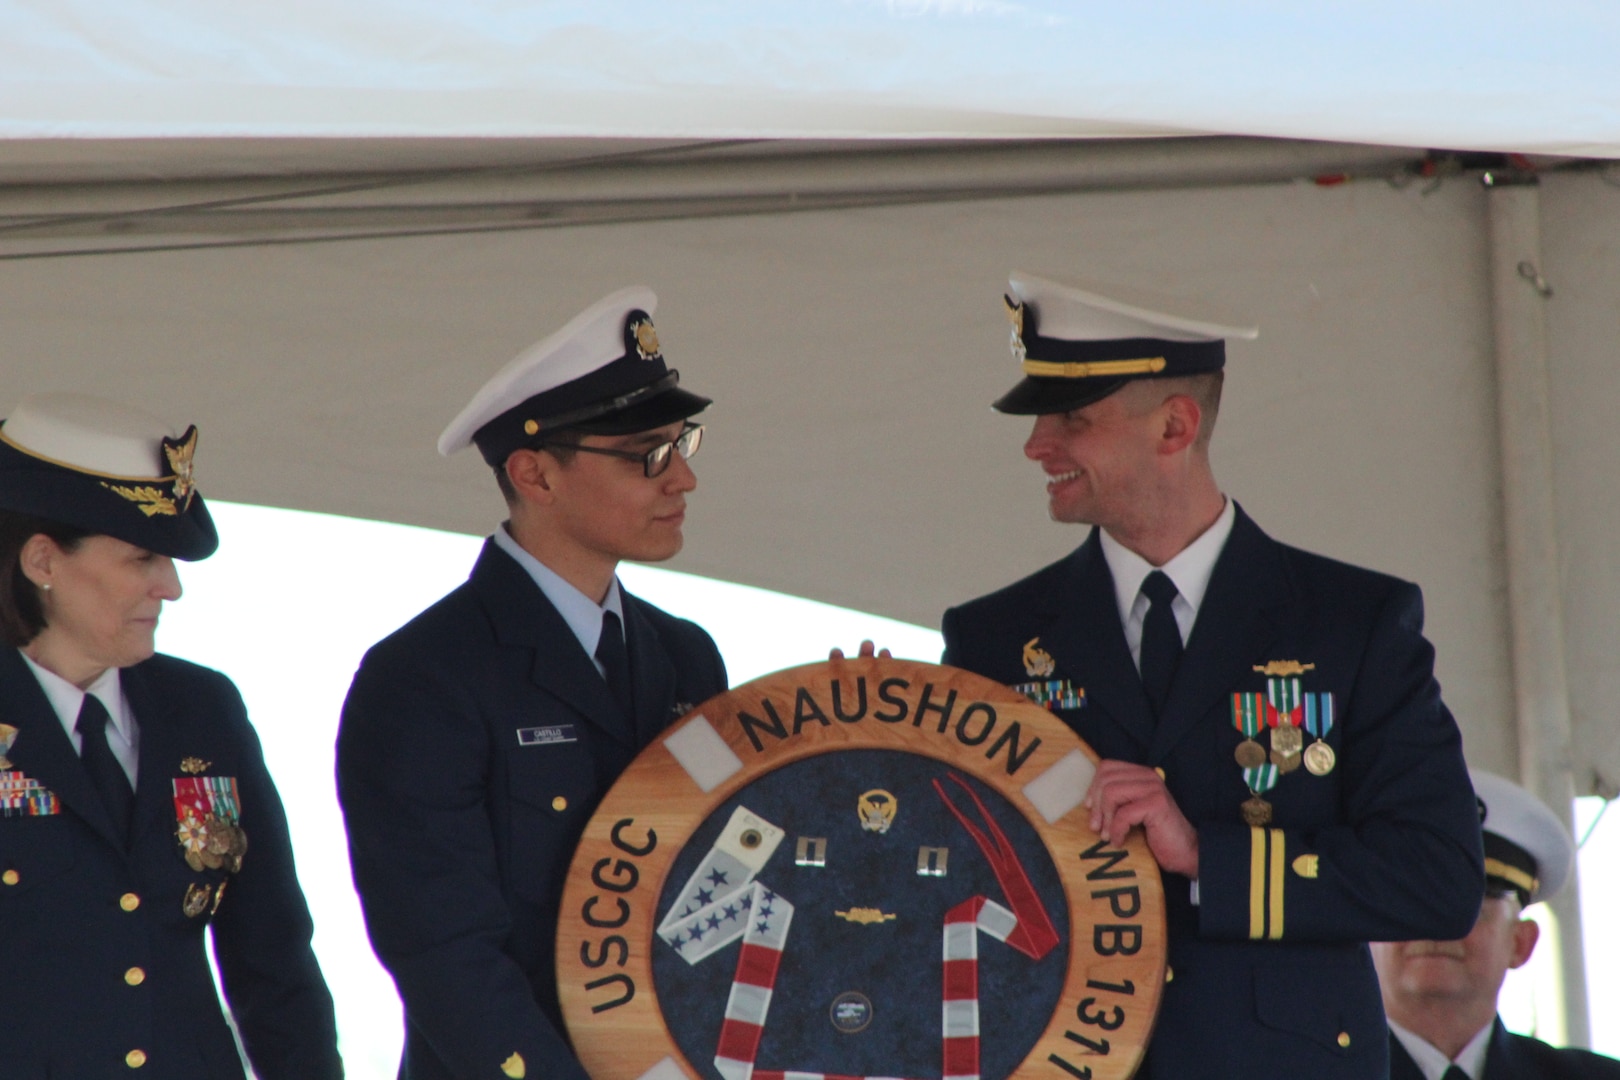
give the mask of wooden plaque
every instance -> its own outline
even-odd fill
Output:
[[[1083,797],[1098,758],[1058,717],[1004,686],[957,669],[906,661],[849,658],[778,672],[715,697],[681,719],[637,758],[603,800],[580,841],[563,895],[557,961],[561,1005],[576,1052],[597,1080],[781,1080],[785,1076],[1103,1080],[1132,1076],[1151,1031],[1166,972],[1166,929],[1159,872],[1138,830],[1118,849],[1090,829]]]

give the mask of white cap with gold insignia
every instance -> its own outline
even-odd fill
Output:
[[[658,301],[652,290],[642,285],[620,289],[582,311],[557,331],[519,354],[486,382],[440,436],[437,450],[447,456],[475,443],[488,464],[499,468],[513,451],[534,446],[558,430],[568,429],[601,434],[622,434],[652,429],[701,411],[711,400],[679,388],[679,371],[667,368],[651,318]]]

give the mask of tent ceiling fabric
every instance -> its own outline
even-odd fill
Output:
[[[0,143],[0,262],[78,253],[302,242],[437,233],[548,229],[597,224],[787,212],[1082,191],[1172,188],[1368,177],[1410,184],[1424,155],[1408,149],[1289,140],[1191,137],[1180,139],[967,143],[877,142],[812,146],[765,140],[673,144],[647,141],[460,141],[447,144],[436,168],[421,168],[429,151],[418,141],[366,140],[328,154],[325,144],[278,140],[287,160],[327,166],[322,174],[235,174],[230,170],[263,168],[271,159],[257,147],[243,158],[236,151],[246,140],[166,142],[107,143],[92,178],[90,143]],[[359,172],[335,173],[336,158]],[[52,153],[64,144],[73,156]]]
[[[1075,5],[1064,0],[850,0],[832,5],[776,0],[747,4],[605,0],[586,2],[354,0],[342,4],[136,0],[110,5],[93,0],[7,1],[0,9],[0,139],[201,137],[788,138],[1084,138],[1189,134],[1232,134],[1605,157],[1620,156],[1620,8],[1576,0],[1461,6],[1449,0],[1371,0],[1353,5],[1290,6],[1234,0]]]

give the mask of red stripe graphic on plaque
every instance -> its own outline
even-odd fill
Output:
[[[794,910],[791,904],[756,880],[751,893],[749,924],[743,938],[714,1061],[724,1080],[751,1080],[760,1039],[768,1013],[781,957]]]
[[[942,1055],[944,1080],[978,1080],[980,1062],[978,980],[978,938],[980,931],[1008,944],[1019,928],[1017,915],[983,896],[975,896],[950,909],[946,914],[943,931]]]
[[[1016,928],[1011,937],[1004,938],[1009,945],[1035,960],[1040,960],[1058,944],[1058,937],[1045,908],[1011,844],[975,792],[958,775],[947,774],[968,795],[988,829],[989,834],[975,826],[951,800],[940,780],[933,780],[933,786],[949,811],[972,837],[990,865],[1016,918]]]

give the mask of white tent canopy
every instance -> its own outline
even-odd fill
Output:
[[[1592,156],[1620,155],[1620,10],[1588,0],[1495,2],[1367,0],[1353,5],[1281,5],[1264,1],[1073,3],[1062,0],[770,0],[746,4],[595,0],[581,2],[386,0],[212,3],[203,0],[5,0],[0,5],[0,138],[342,137],[347,138],[1004,138],[1232,134]]]

